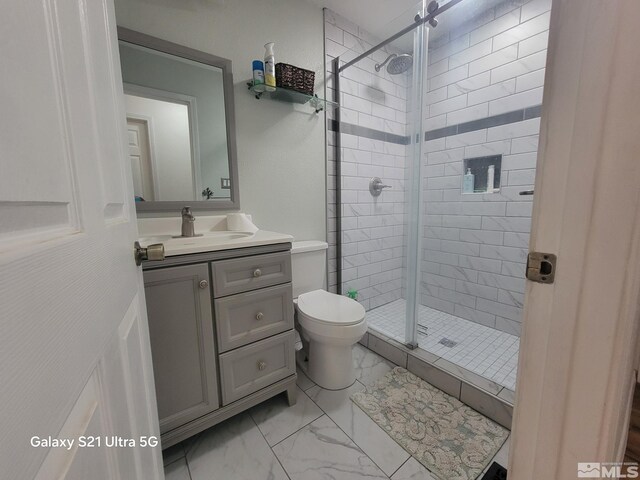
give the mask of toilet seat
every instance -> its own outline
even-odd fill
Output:
[[[316,290],[299,295],[297,304],[299,311],[310,321],[333,326],[351,326],[361,323],[365,317],[365,310],[363,306],[354,300],[349,298],[322,290]]]

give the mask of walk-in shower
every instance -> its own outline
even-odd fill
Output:
[[[519,192],[533,190],[551,0],[455,0],[441,4],[421,2],[390,22],[399,26],[397,33],[380,38],[332,12],[326,10],[325,25],[329,91],[341,105],[329,120],[329,224],[331,252],[330,289],[357,297],[366,308],[370,328],[413,348],[421,349],[508,388],[514,390],[525,283],[524,277],[530,230],[532,198]],[[374,197],[368,187],[374,176],[389,187]]]

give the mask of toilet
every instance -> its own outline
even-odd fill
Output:
[[[352,347],[360,340],[367,330],[364,307],[355,300],[326,291],[326,265],[327,243],[320,241],[293,242],[292,249],[292,280],[294,301],[296,305],[297,318],[301,335],[305,341],[308,363],[306,372],[310,379],[323,388],[333,390],[346,389],[356,381],[352,361]]]

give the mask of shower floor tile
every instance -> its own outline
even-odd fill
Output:
[[[420,348],[495,382],[511,390],[515,389],[519,343],[519,337],[488,327],[421,305],[419,310],[418,327],[418,343]],[[367,316],[369,327],[401,342],[405,339],[405,300],[400,299],[368,311]],[[454,342],[455,346],[447,347]]]

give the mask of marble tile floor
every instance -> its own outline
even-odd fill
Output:
[[[482,325],[421,305],[418,320],[418,342],[419,348],[468,370],[511,390],[515,390],[519,344],[519,337]],[[398,341],[403,342],[405,334],[405,300],[400,299],[367,311],[367,320],[370,328]],[[455,346],[446,346],[447,340],[455,342]]]
[[[359,344],[354,349],[354,363],[357,379],[356,383],[347,389],[339,391],[325,390],[315,384],[298,368],[298,400],[295,406],[288,407],[285,396],[280,395],[172,447],[163,452],[166,480],[359,480],[366,479],[419,480],[438,480],[427,469],[414,459],[349,399],[350,395],[388,372],[394,365]],[[493,460],[506,466],[509,445],[508,441]]]

